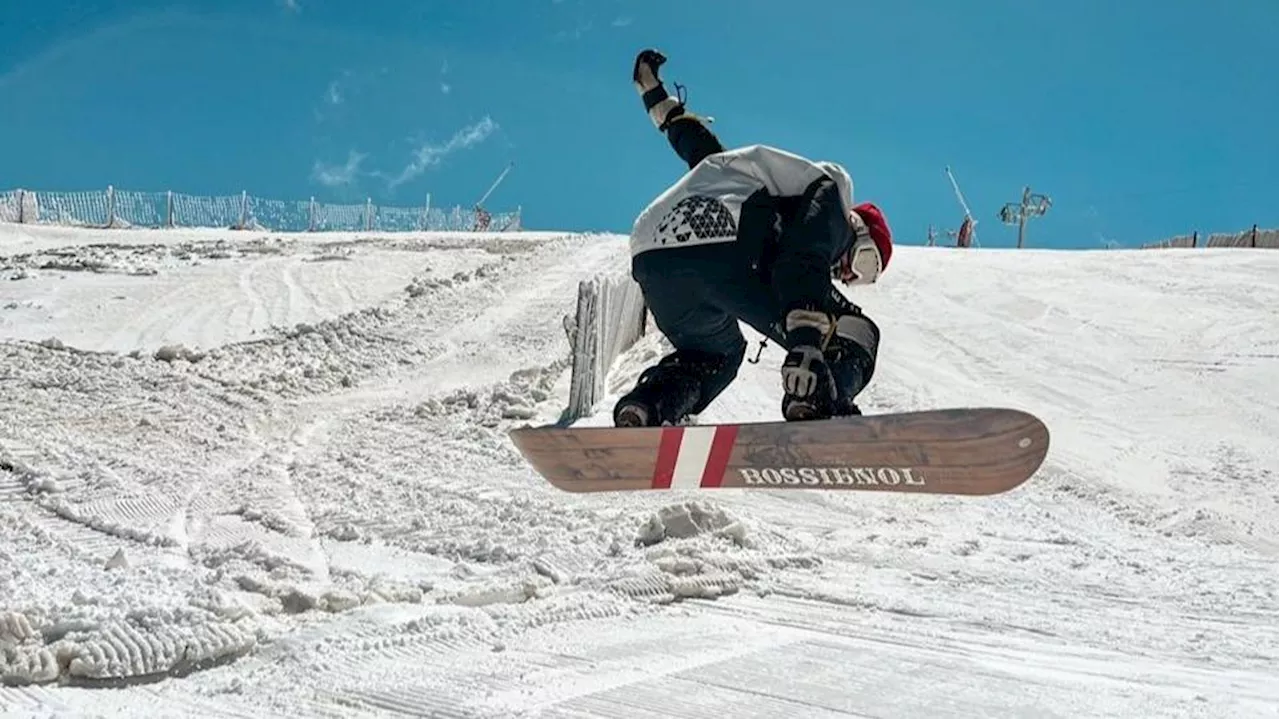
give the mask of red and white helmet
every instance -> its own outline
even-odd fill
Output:
[[[875,204],[867,202],[855,206],[850,212],[848,218],[855,235],[851,248],[832,269],[832,277],[848,285],[862,285],[876,282],[889,263],[893,248],[891,232],[883,213]]]

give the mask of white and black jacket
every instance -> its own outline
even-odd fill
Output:
[[[796,154],[760,144],[702,155],[687,173],[655,199],[637,217],[630,236],[631,256],[677,247],[732,242],[742,243],[744,252],[755,253],[759,266],[783,307],[816,307],[831,290],[831,268],[850,247],[856,238],[847,218],[853,207],[853,181],[838,163],[812,161]]]

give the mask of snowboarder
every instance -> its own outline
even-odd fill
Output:
[[[686,110],[683,98],[670,97],[657,73],[667,57],[650,48],[636,55],[632,80],[649,118],[690,170],[654,200],[636,219],[630,238],[633,277],[639,284],[656,325],[676,349],[642,373],[635,387],[619,399],[612,412],[615,426],[680,425],[704,410],[735,378],[748,347],[737,322],[743,321],[788,351],[781,367],[783,417],[789,422],[861,414],[854,400],[872,378],[880,339],[879,327],[833,285],[835,279],[847,285],[874,283],[888,264],[892,250],[891,234],[883,213],[873,203],[852,204],[852,179],[842,167],[832,162],[816,162],[761,143],[727,151],[703,119]]]

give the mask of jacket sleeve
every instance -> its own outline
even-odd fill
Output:
[[[691,170],[708,156],[722,152],[724,148],[719,139],[705,123],[702,119],[691,114],[682,113],[670,120],[666,132],[670,145]]]
[[[840,191],[836,182],[827,176],[811,182],[799,196],[794,215],[790,221],[782,226],[771,276],[771,283],[778,304],[785,314],[793,309],[818,309],[825,306],[827,298],[832,289],[831,266],[835,257],[849,246],[853,239],[853,231],[845,217]]]

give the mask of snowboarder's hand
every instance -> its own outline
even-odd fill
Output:
[[[651,49],[646,49],[638,53],[633,70],[633,82],[645,91],[658,87],[662,84],[658,74],[660,66],[666,62],[667,58],[657,50]]]
[[[806,398],[822,387],[832,387],[830,373],[821,351],[817,347],[802,345],[794,348],[788,353],[782,365],[781,371],[784,391],[793,397]]]

